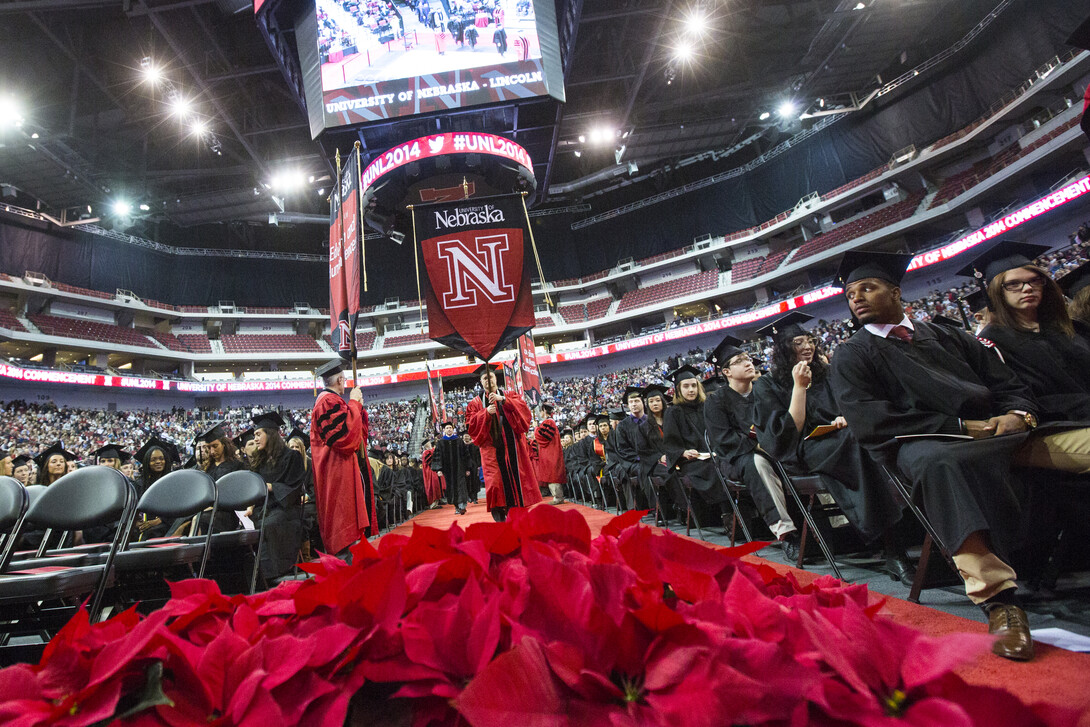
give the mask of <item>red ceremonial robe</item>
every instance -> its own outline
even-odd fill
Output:
[[[425,492],[428,506],[441,499],[443,490],[443,484],[439,474],[431,469],[430,465],[434,452],[434,448],[423,450],[421,458]]]
[[[357,453],[367,437],[367,414],[360,403],[353,401],[346,402],[341,396],[328,389],[323,389],[313,407],[310,431],[318,521],[323,543],[328,552],[336,554],[367,535],[366,530],[369,526],[371,533],[378,533],[373,484],[369,466],[362,474]]]
[[[544,484],[563,484],[567,482],[567,477],[563,453],[560,443],[560,435],[558,427],[552,419],[548,417],[537,428],[535,432],[535,439],[538,449],[537,473],[540,481]]]
[[[486,502],[489,512],[495,507],[523,507],[542,501],[526,438],[531,422],[531,413],[524,400],[516,393],[501,392],[505,399],[495,416],[488,413],[486,402],[482,395],[470,400],[466,412],[466,425],[473,441],[480,448],[486,493]]]

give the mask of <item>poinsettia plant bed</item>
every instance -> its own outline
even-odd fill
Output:
[[[988,651],[990,637],[968,634],[931,638],[879,615],[882,605],[864,587],[823,577],[804,587],[792,576],[740,558],[765,544],[718,550],[638,523],[643,513],[631,512],[612,520],[595,539],[579,511],[540,506],[511,512],[508,521],[441,530],[424,527],[353,547],[351,565],[327,556],[305,567],[312,576],[253,596],[224,596],[211,580],[189,580],[172,584],[173,599],[145,618],[132,609],[94,625],[82,611],[50,642],[40,663],[0,669],[0,723],[7,725],[329,725],[616,726],[841,725],[1016,726],[1076,724],[1077,714],[1053,706],[1023,703],[1004,690],[966,684],[952,670]]]

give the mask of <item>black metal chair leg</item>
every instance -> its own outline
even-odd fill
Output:
[[[842,575],[825,540],[821,537],[809,507],[804,504],[790,477],[780,462],[776,461],[774,463],[784,485],[790,492],[797,505],[802,512],[807,526],[813,531],[820,547],[836,578],[845,580]],[[803,552],[800,545],[800,557]]]

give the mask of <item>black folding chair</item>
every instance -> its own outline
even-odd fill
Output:
[[[20,529],[29,505],[29,497],[23,485],[13,477],[3,476],[0,479],[0,536],[4,551],[15,547],[15,534]]]
[[[704,439],[707,450],[712,455],[713,467],[721,486],[731,506],[733,513],[730,536],[730,541],[732,548],[735,544],[736,526],[740,525],[747,542],[752,542],[753,538],[742,514],[736,496],[745,490],[744,486],[729,479],[723,471],[726,462],[719,457],[712,446],[709,436],[705,430]]]
[[[620,494],[613,472],[609,471],[603,471],[602,479],[608,478],[612,490],[615,496],[615,508],[618,515],[622,514],[622,506]]]
[[[231,531],[214,534],[212,538],[212,545],[214,549],[240,544],[249,545],[253,550],[254,564],[250,584],[250,594],[255,593],[259,568],[261,548],[263,544],[264,524],[267,512],[268,490],[263,478],[256,473],[248,470],[241,470],[224,475],[216,481],[219,508],[223,510],[238,511],[261,505],[262,519],[256,535],[256,549],[253,549],[253,531]],[[203,565],[199,577],[203,577],[204,571]]]
[[[833,511],[840,513],[839,507],[822,505],[818,496],[822,494],[828,494],[828,490],[820,474],[790,476],[784,466],[778,460],[771,460],[785,487],[789,492],[804,516],[804,522],[800,538],[800,549],[797,567],[802,569],[808,540],[808,534],[812,533],[827,561],[830,565],[836,578],[845,581],[833,556],[832,551],[818,527],[814,515],[815,508],[818,512],[829,514]],[[802,499],[804,495],[808,498],[806,502]]]
[[[101,466],[92,466],[66,474],[48,487],[27,510],[20,529],[13,534],[12,544],[21,531],[31,524],[61,531],[74,531],[114,522],[119,523],[104,562],[85,565],[57,566],[45,573],[38,569],[22,569],[17,561],[12,561],[13,549],[6,547],[0,561],[0,603],[10,620],[18,621],[25,617],[39,624],[34,630],[40,630],[54,624],[49,619],[58,615],[62,624],[74,609],[74,605],[55,611],[45,611],[38,606],[40,602],[58,600],[91,594],[90,616],[93,623],[99,619],[104,591],[113,579],[115,557],[135,517],[136,494],[133,485],[117,469]]]
[[[910,593],[907,600],[916,603],[920,603],[920,595],[927,577],[932,547],[936,547],[954,573],[960,575],[956,565],[948,548],[923,512],[912,499],[911,489],[899,474],[884,466],[884,470],[891,480],[907,506],[923,527],[925,531],[925,535],[915,577],[910,588]]]

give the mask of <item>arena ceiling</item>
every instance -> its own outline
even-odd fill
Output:
[[[266,185],[288,170],[303,171],[305,184],[283,197],[282,222],[312,220],[325,213],[332,149],[347,150],[357,138],[371,154],[438,128],[483,130],[512,136],[532,153],[539,187],[538,203],[570,204],[636,175],[642,178],[696,157],[744,161],[828,114],[862,103],[872,91],[956,42],[991,12],[1024,0],[556,0],[565,62],[567,104],[551,99],[337,132],[312,141],[303,110],[258,28],[248,0],[10,0],[0,5],[0,98],[20,109],[21,127],[0,127],[0,181],[5,202],[39,208],[57,218],[76,219],[91,206],[92,215],[106,217],[114,200],[130,200],[135,230],[154,236],[159,223],[177,228],[246,219],[264,226],[281,206]],[[182,124],[171,108],[181,98],[207,126],[201,134]],[[140,65],[145,57],[161,67],[165,85],[144,83]],[[701,32],[691,30],[685,21],[695,11],[707,17]],[[677,60],[675,51],[689,41],[694,52],[690,61]]]

